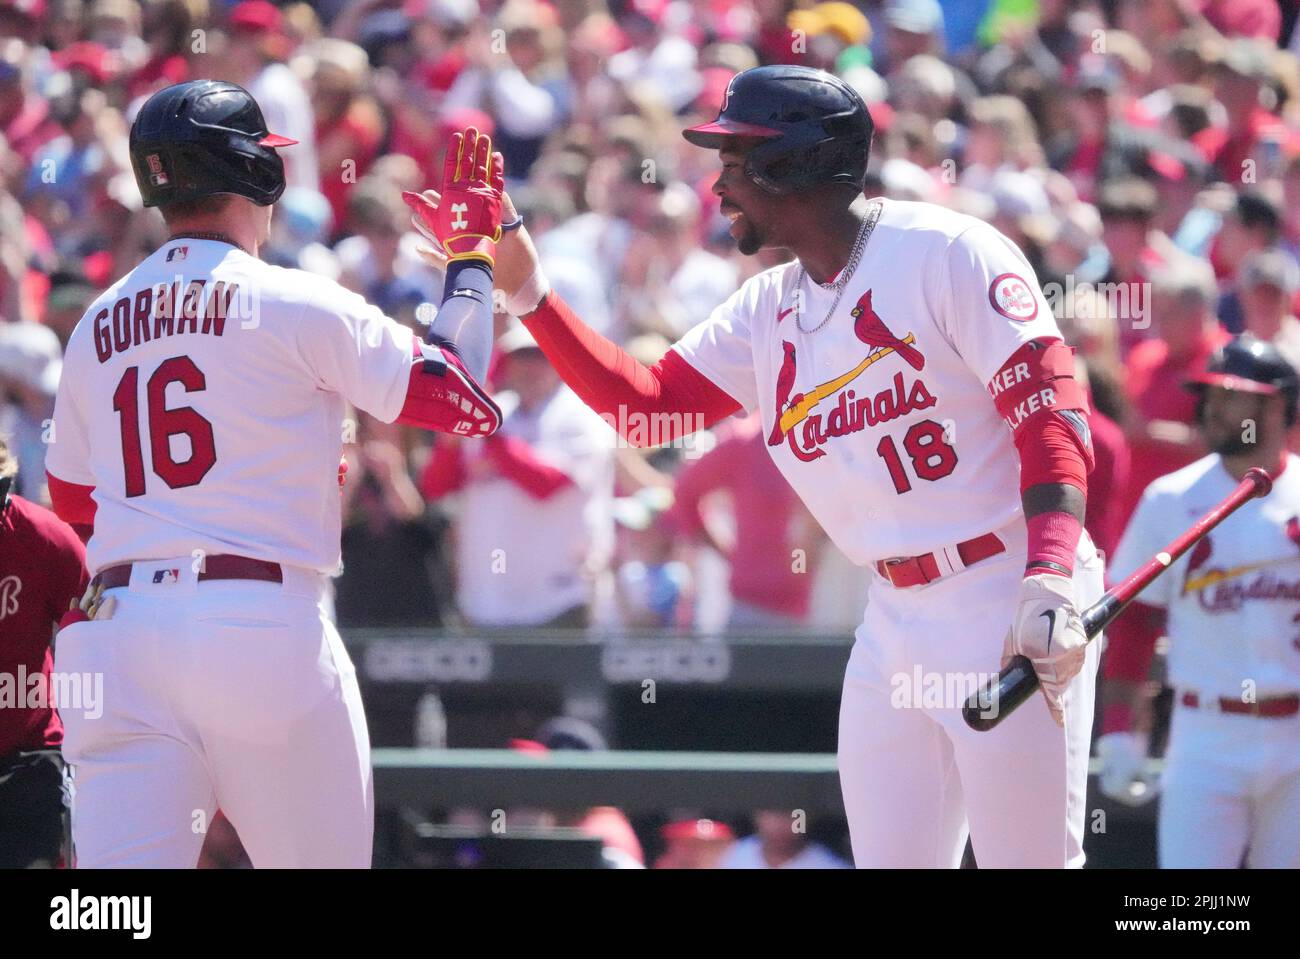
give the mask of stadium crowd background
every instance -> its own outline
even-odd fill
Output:
[[[127,129],[142,100],[164,85],[198,76],[238,81],[259,99],[272,130],[301,141],[283,152],[289,178],[266,259],[332,277],[413,326],[439,298],[441,274],[422,254],[400,192],[434,186],[449,133],[470,123],[490,131],[506,160],[509,191],[526,218],[552,283],[584,319],[650,363],[753,273],[778,260],[737,254],[710,190],[717,159],[680,138],[682,126],[714,116],[733,73],[760,63],[802,63],[836,71],[863,95],[877,123],[867,193],[942,203],[991,222],[1024,248],[1090,383],[1097,465],[1090,482],[1087,524],[1100,547],[1112,550],[1144,485],[1204,454],[1183,380],[1231,333],[1248,329],[1300,362],[1300,33],[1295,0],[1036,0],[892,0],[855,3],[797,0],[334,0],[276,5],[260,0],[0,0],[0,431],[20,462],[17,492],[45,503],[43,457],[63,346],[87,303],[165,238],[160,217],[142,208],[127,156]],[[505,397],[506,427],[486,443],[427,437],[360,416],[342,425],[350,468],[344,490],[344,571],[336,582],[336,617],[346,627],[558,627],[711,633],[725,628],[847,633],[859,621],[868,573],[852,568],[824,538],[769,461],[757,420],[735,421],[669,449],[629,450],[567,391],[518,324],[502,314],[492,381]]]

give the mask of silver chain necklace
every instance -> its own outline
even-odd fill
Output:
[[[797,328],[804,334],[812,334],[823,328],[829,321],[836,310],[849,281],[855,272],[865,248],[867,242],[879,218],[882,207],[879,202],[874,202],[870,207],[861,225],[853,246],[847,263],[836,279],[829,284],[817,283],[824,291],[836,290],[836,296],[824,319],[812,329],[804,329],[801,319],[803,310],[797,306],[802,302],[801,291],[806,272],[801,261],[796,286],[796,302],[795,319]]]

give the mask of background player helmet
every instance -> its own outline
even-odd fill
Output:
[[[295,144],[295,140],[269,133],[259,105],[246,90],[232,83],[210,80],[195,80],[163,89],[146,100],[130,130],[129,147],[135,177],[147,208],[223,194],[241,195],[261,206],[273,205],[285,189],[284,163],[274,148]]]
[[[752,181],[772,194],[786,194],[829,182],[863,185],[874,124],[864,102],[855,90],[831,73],[803,66],[771,65],[750,69],[735,75],[728,86],[721,111],[715,121],[684,130],[683,135],[692,144],[710,149],[721,149],[734,137],[757,137],[765,140],[747,154],[745,171]]]
[[[1300,375],[1273,344],[1259,339],[1250,334],[1241,334],[1218,349],[1209,360],[1205,371],[1192,377],[1185,385],[1204,396],[1206,386],[1213,386],[1265,395],[1284,395],[1288,427],[1295,422],[1300,394]],[[1201,412],[1198,406],[1198,421]]]

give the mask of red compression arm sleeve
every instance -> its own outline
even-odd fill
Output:
[[[1021,492],[1040,484],[1062,484],[1077,487],[1087,498],[1087,477],[1092,461],[1090,448],[1061,411],[1051,410],[1037,416],[1036,428],[1017,431],[1014,438],[1021,462]],[[1028,545],[1027,573],[1052,572],[1069,575],[1073,572],[1075,553],[1083,527],[1079,518],[1068,512],[1057,511],[1029,517],[1027,521]]]
[[[653,442],[668,442],[715,423],[741,409],[741,405],[671,349],[653,368],[644,366],[612,342],[584,325],[553,290],[533,313],[521,318],[563,380],[583,401],[625,435],[637,425],[626,420],[629,413],[641,418],[655,415],[673,417],[664,422]]]

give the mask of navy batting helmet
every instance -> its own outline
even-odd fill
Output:
[[[258,104],[243,87],[223,81],[195,80],[165,88],[147,99],[130,130],[129,147],[135,177],[147,208],[222,194],[240,195],[263,207],[274,203],[285,190],[284,163],[274,149],[298,142],[269,132]]]
[[[749,69],[734,76],[728,86],[722,109],[715,121],[685,130],[683,136],[694,145],[719,150],[732,138],[746,137],[764,140],[746,156],[745,173],[759,186],[775,195],[795,192],[823,183],[863,184],[874,125],[864,101],[852,87],[831,73],[803,66],[771,65]]]
[[[1185,385],[1203,395],[1206,387],[1212,386],[1264,395],[1283,395],[1286,405],[1288,425],[1294,424],[1297,413],[1297,403],[1300,399],[1300,375],[1273,344],[1259,339],[1250,334],[1241,334],[1220,347],[1208,361],[1206,370],[1190,378]]]

